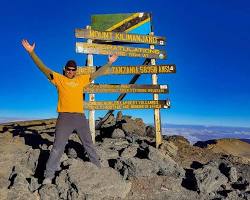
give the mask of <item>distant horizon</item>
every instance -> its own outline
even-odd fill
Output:
[[[165,128],[165,126],[170,126],[171,129],[173,126],[188,127],[194,128],[195,127],[199,127],[206,128],[204,127],[210,128],[214,128],[218,127],[223,128],[243,128],[250,129],[250,126],[235,126],[219,125],[215,125],[197,124],[191,124],[185,123],[187,124],[171,123],[161,123],[162,128]],[[0,117],[0,125],[2,124],[15,122],[30,121],[47,120],[53,119],[57,119],[57,117],[43,118],[18,118],[4,117]],[[144,121],[145,124],[150,125],[154,125],[154,122],[146,122]],[[134,118],[137,118],[135,117],[131,116]],[[87,117],[88,119],[88,116]]]

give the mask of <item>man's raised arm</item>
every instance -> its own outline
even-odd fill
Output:
[[[35,48],[35,44],[34,42],[31,46],[28,41],[23,39],[22,42],[22,44],[24,48],[29,54],[34,62],[38,67],[46,76],[49,80],[52,80],[53,78],[53,74],[52,76],[53,71],[46,66],[40,59],[36,54],[34,50]]]
[[[100,68],[95,72],[90,75],[90,82],[95,79],[99,76],[106,74],[108,74],[109,70],[110,72],[111,66],[113,63],[114,62],[117,60],[118,56],[116,55],[111,55],[113,56],[109,56],[108,59],[108,63]]]

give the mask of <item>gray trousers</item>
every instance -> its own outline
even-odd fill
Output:
[[[77,133],[89,157],[90,161],[99,167],[101,167],[99,156],[97,155],[92,139],[88,122],[84,113],[59,113],[57,121],[56,126],[55,138],[52,150],[51,150],[49,158],[46,165],[45,176],[45,178],[53,178],[56,170],[57,170],[60,165],[60,159],[63,153],[69,137],[74,130],[78,132]]]

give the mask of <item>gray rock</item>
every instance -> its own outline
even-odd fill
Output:
[[[39,191],[40,199],[43,200],[57,200],[61,199],[59,197],[58,191],[55,185],[51,184],[46,184],[48,185],[43,185],[41,189]]]
[[[63,162],[69,159],[69,158],[66,153],[63,153],[61,159],[60,157],[60,162]],[[59,165],[60,167],[60,164]]]
[[[175,175],[179,177],[184,177],[185,172],[183,168],[178,165],[169,155],[165,154],[162,153],[155,148],[151,146],[149,146],[149,149],[148,158],[153,161],[156,162],[160,169],[160,174],[163,175]]]
[[[125,138],[125,136],[124,131],[118,128],[116,129],[112,132],[112,133],[111,137],[115,139],[120,138]]]
[[[229,180],[232,182],[236,182],[238,178],[237,173],[237,169],[235,167],[231,167],[229,171]]]
[[[28,188],[29,184],[24,175],[20,173],[18,174],[13,173],[9,178],[13,180],[13,184],[10,188],[7,195],[7,199],[12,200],[16,199],[21,200],[32,200],[36,198],[35,195],[30,192]]]
[[[25,166],[21,165],[18,165],[14,166],[11,173],[9,177],[9,180],[13,180],[15,181],[20,180],[18,179],[16,180],[15,177],[20,177],[18,178],[24,177],[22,178],[26,184],[26,181],[27,183],[26,178],[27,178],[31,177],[32,173],[30,169],[29,169]]]
[[[116,139],[112,138],[104,138],[103,141],[104,142],[98,143],[98,146],[104,149],[104,150],[109,149],[116,150],[118,151],[122,149],[127,147],[129,143],[128,142],[128,141],[121,138]]]
[[[101,126],[101,128],[106,128],[114,126],[116,123],[116,119],[115,119],[113,114],[111,115],[105,120]]]
[[[56,177],[56,185],[60,187],[58,187],[58,192],[61,199],[66,199],[64,200],[68,199],[68,197],[73,195],[74,194],[69,195],[69,193],[74,193],[73,190],[74,190],[73,187],[71,192],[70,190],[71,188],[69,180],[68,180],[69,178],[66,170],[64,170],[58,175],[60,176]]]
[[[239,196],[239,191],[232,191],[228,193],[226,198],[224,199],[229,200],[237,200],[235,199],[239,200],[243,200],[244,199]]]
[[[74,160],[74,161],[68,170],[69,181],[71,185],[73,185],[78,194],[83,195],[87,197],[87,199],[101,199],[106,197],[115,198],[125,198],[129,191],[131,187],[131,183],[127,181],[122,180],[122,178],[118,172],[111,168],[98,168],[93,164],[89,162],[83,162],[79,160]],[[60,185],[57,186],[60,187]]]
[[[50,141],[51,142],[55,141],[54,140],[54,136],[52,136],[46,133],[42,133],[41,136],[43,139],[46,139]]]
[[[39,147],[41,150],[48,150],[48,145],[46,144],[40,144]]]
[[[144,149],[148,149],[149,147],[149,145],[144,141],[143,140],[139,146],[139,148]]]
[[[28,188],[29,183],[28,182],[26,179],[27,178],[23,175],[25,174],[19,173],[18,174],[14,172],[10,175],[10,180],[14,181],[13,182],[13,186],[12,184],[11,189],[12,187],[17,188]]]
[[[204,167],[196,170],[194,172],[197,183],[198,190],[202,193],[207,194],[216,191],[220,188],[220,186],[227,183],[227,179],[219,170],[219,169],[210,165],[205,165]]]
[[[136,134],[141,136],[145,136],[146,126],[143,122],[142,119],[138,118],[137,118],[134,120],[130,118],[126,118],[126,123],[123,123],[121,127],[122,127],[122,129],[125,133],[125,134],[129,135],[127,134]]]
[[[168,154],[169,156],[173,157],[177,156],[178,151],[178,147],[176,145],[175,146],[173,142],[169,141],[163,141],[163,142],[160,146],[159,150],[164,154]]]
[[[72,134],[70,135],[69,140],[70,140],[80,143],[78,144],[82,144],[80,139],[78,135],[74,133],[75,134]]]
[[[74,148],[69,148],[67,152],[67,156],[70,158],[77,158],[77,153]]]
[[[116,164],[115,165],[115,169],[120,172],[123,176],[124,180],[125,179],[132,177],[150,177],[157,176],[157,174],[159,170],[159,166],[154,162],[147,159],[131,158],[127,158],[129,159],[118,159]]]
[[[146,133],[146,136],[153,138],[155,138],[155,128],[153,126],[149,125],[150,126],[146,126],[146,131],[145,129]]]
[[[15,143],[20,143],[25,144],[25,140],[24,137],[16,136],[14,138],[13,136],[12,142]]]
[[[103,146],[97,146],[96,149],[97,154],[101,157],[100,158],[105,160],[112,159],[117,159],[115,158],[119,157],[119,155],[118,151],[117,151],[114,149],[106,148],[108,149],[101,147]]]
[[[37,190],[37,189],[42,185],[38,183],[38,179],[34,177],[31,177],[29,186],[28,187],[31,192],[33,192]]]
[[[237,170],[230,162],[218,159],[217,162],[215,160],[214,163],[220,163],[219,165],[219,169],[221,173],[225,175],[229,180],[231,182],[236,182],[238,178]],[[214,165],[213,163],[213,166],[217,166],[216,164]],[[210,163],[212,163],[211,161]]]
[[[121,153],[121,157],[124,158],[130,158],[134,157],[137,153],[138,146],[134,145],[130,145],[132,146],[129,146],[122,151]]]
[[[119,151],[128,147],[129,145],[128,141],[126,140],[121,139],[114,141],[114,145],[113,148],[118,151]]]
[[[7,180],[5,177],[0,177],[0,188],[6,188],[10,185],[9,184],[8,178]]]
[[[72,163],[73,163],[75,159],[74,158],[70,158],[62,162],[62,165],[65,167],[70,167],[68,166],[72,165]]]
[[[15,188],[13,188],[9,190],[7,194],[7,198],[5,199],[10,200],[29,200],[40,199],[37,193],[32,193],[25,188],[21,188],[17,189]],[[2,194],[1,197],[2,199]]]
[[[139,136],[135,134],[130,134],[125,137],[128,142],[134,144],[138,143],[136,142],[139,141]]]
[[[244,193],[244,197],[246,200],[250,200],[250,191]]]
[[[119,152],[114,149],[104,149],[101,147],[97,147],[96,150],[97,153],[100,157],[101,166],[105,167],[109,167],[109,160],[117,159],[119,156]]]
[[[238,181],[231,184],[232,188],[242,191],[248,191],[249,193],[249,187],[250,183],[244,178],[240,178],[237,180]]]
[[[21,164],[27,166],[27,168],[31,170],[33,173],[34,175],[37,166],[40,153],[40,149],[34,149],[30,148],[26,153],[26,155],[22,161],[21,160]]]

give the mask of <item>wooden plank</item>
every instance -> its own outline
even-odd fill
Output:
[[[85,93],[168,93],[168,86],[166,85],[146,85],[128,84],[90,84],[92,85],[88,85],[84,90]]]
[[[76,75],[81,75],[94,73],[95,72],[97,68],[94,66],[78,66],[77,69]]]
[[[156,143],[156,148],[160,148],[159,147],[162,142],[161,129],[161,125],[160,110],[159,108],[155,108],[154,111],[154,121],[155,127]],[[152,74],[152,84],[157,85],[158,80],[157,73],[153,73],[155,74]],[[153,98],[156,102],[159,98],[159,95],[155,93],[154,95],[153,93]],[[151,65],[155,66],[156,65],[156,61],[155,59],[151,59]],[[154,45],[150,45],[150,49],[155,49],[155,47]],[[154,35],[153,31],[152,33],[151,31],[150,35]]]
[[[123,46],[114,45],[98,44],[91,44],[80,42],[76,42],[76,51],[77,53],[96,54],[108,55],[115,54],[119,56],[137,57],[148,58],[162,59],[166,59],[166,52],[162,50],[154,49],[142,48]]]
[[[176,65],[174,64],[166,64],[164,65],[152,65],[128,66],[111,66],[109,74],[123,75],[124,74],[159,74],[176,73]],[[79,66],[77,70],[77,75],[87,74],[92,73],[100,67],[95,67],[89,68],[91,67],[85,67]]]
[[[95,135],[96,137],[95,130],[95,110],[90,110],[89,113],[89,126],[90,130],[93,143],[95,144]],[[87,57],[87,66],[91,68],[92,66],[93,68],[93,56],[92,54],[88,54]],[[89,101],[91,102],[95,102],[95,94],[89,94]],[[92,44],[92,40],[90,39],[88,39],[87,42],[88,44]],[[91,27],[89,26],[86,27],[89,29],[91,29]],[[94,80],[93,79],[91,83],[94,84]]]
[[[95,40],[95,42],[100,40],[103,41],[113,41],[120,42],[137,43],[148,44],[165,45],[165,40],[167,40],[163,37],[156,36],[152,35],[129,34],[128,33],[120,32],[102,31],[98,31],[90,29],[91,30],[85,29],[77,29],[76,28],[75,33],[76,38],[85,38]]]
[[[156,100],[158,101],[152,100],[135,100],[133,101],[102,101],[88,102],[84,102],[84,109],[93,110],[111,110],[130,109],[152,109],[159,108],[157,109],[164,108],[169,108],[170,106],[170,101],[168,100]]]

